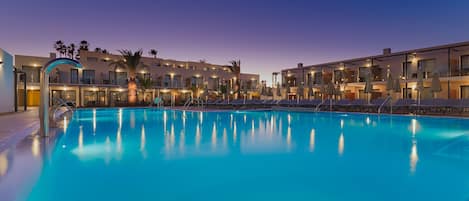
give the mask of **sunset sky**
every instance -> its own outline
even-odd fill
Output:
[[[326,1],[286,0],[143,0],[84,0],[74,1],[52,0],[15,0],[2,3],[0,7],[0,17],[2,24],[0,31],[0,47],[14,54],[22,54],[44,56],[53,51],[53,42],[59,40],[77,43],[81,40],[89,40],[92,50],[96,47],[104,48],[114,53],[119,49],[143,49],[145,53],[151,48],[158,49],[159,57],[183,60],[198,60],[203,59],[216,64],[228,64],[228,60],[241,59],[242,72],[261,73],[261,78],[270,82],[272,72],[283,68],[294,67],[299,61],[305,65],[349,58],[380,54],[383,48],[391,47],[394,51],[417,48],[469,40],[469,1],[446,1],[436,0],[424,1],[394,0],[390,1],[368,0],[330,0]]]

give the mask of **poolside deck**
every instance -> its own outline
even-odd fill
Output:
[[[39,129],[38,108],[32,108],[25,112],[12,113],[0,115],[0,151],[4,150],[10,146],[15,144],[29,135],[37,133]]]

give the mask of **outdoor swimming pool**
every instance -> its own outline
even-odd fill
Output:
[[[43,166],[31,192],[24,195],[27,200],[237,200],[411,200],[469,200],[469,119],[399,116],[332,113],[312,113],[269,111],[247,112],[238,111],[216,112],[197,112],[149,109],[89,109],[78,110],[58,138],[51,153],[43,158]]]

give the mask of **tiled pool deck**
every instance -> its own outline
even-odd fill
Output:
[[[34,134],[38,131],[39,127],[38,108],[32,108],[25,112],[5,114],[0,115],[0,152],[5,149],[9,146],[13,145],[20,141],[29,135]]]

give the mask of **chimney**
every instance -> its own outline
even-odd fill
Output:
[[[303,63],[298,63],[297,66],[299,68],[303,68]]]
[[[383,51],[383,55],[387,55],[391,54],[391,48],[384,48]]]
[[[49,59],[55,59],[56,57],[56,53],[51,52],[49,57],[51,58]]]

